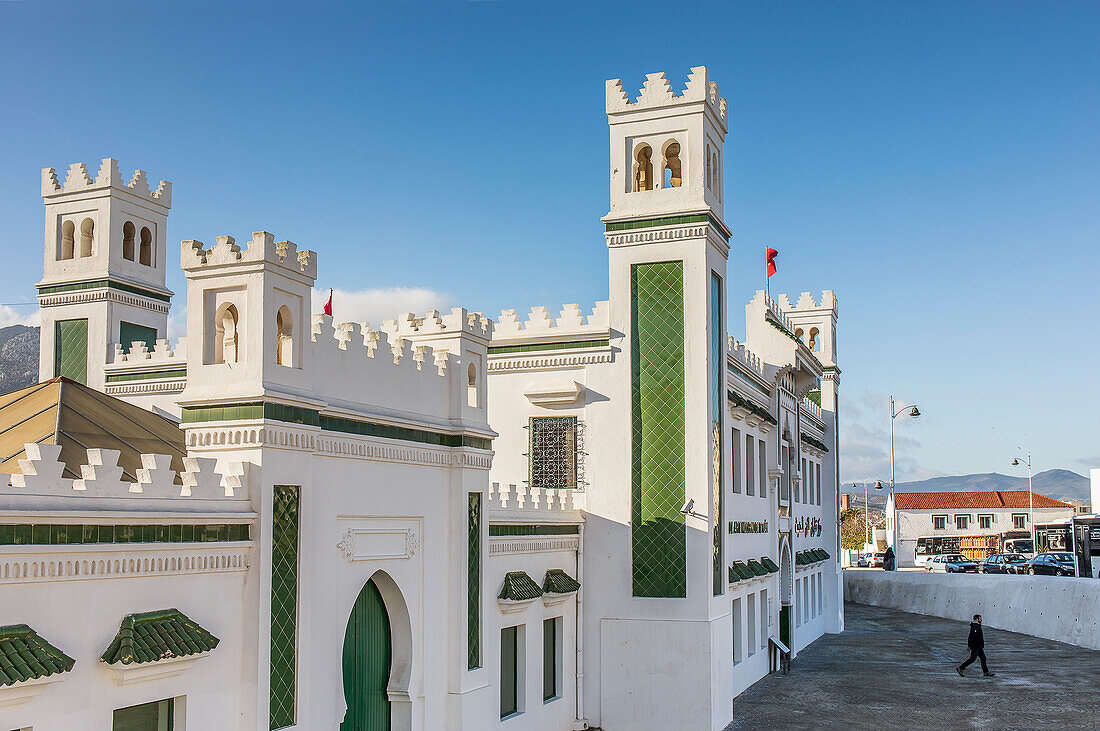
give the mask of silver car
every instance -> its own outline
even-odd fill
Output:
[[[926,570],[932,572],[957,573],[978,573],[978,564],[961,554],[943,554],[934,557],[926,563]]]

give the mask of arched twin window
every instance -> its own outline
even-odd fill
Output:
[[[633,190],[635,192],[653,190],[653,184],[652,148],[647,144],[641,144],[635,151],[635,158],[633,170],[634,179]]]
[[[93,243],[94,223],[91,218],[85,218],[80,225],[80,242],[79,257],[88,257],[92,256],[93,250]]]
[[[64,260],[73,259],[75,250],[75,225],[73,221],[64,221],[62,228],[62,239],[59,259]]]
[[[215,324],[214,363],[237,363],[239,359],[239,313],[234,305],[227,303],[218,308],[215,318]]]
[[[123,258],[133,262],[135,258],[135,251],[136,229],[132,221],[127,221],[123,227]]]
[[[142,227],[140,234],[139,263],[146,266],[152,266],[152,235],[149,227]]]
[[[663,179],[665,188],[674,187],[680,187],[682,183],[680,153],[680,144],[674,140],[666,144],[664,154],[664,168]]]
[[[808,346],[811,351],[816,351],[816,347],[818,340],[820,332],[817,327],[812,327],[809,333],[809,341]]]
[[[289,308],[285,305],[278,308],[276,321],[277,329],[276,358],[276,364],[293,367],[293,317]]]

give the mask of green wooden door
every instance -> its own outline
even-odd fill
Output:
[[[387,693],[391,660],[391,642],[389,620],[381,595],[373,581],[367,581],[356,601],[347,625],[343,650],[343,682],[347,711],[340,731],[388,731],[390,727],[390,706]]]
[[[780,641],[789,648],[793,648],[790,635],[790,617],[791,605],[782,605],[780,612]]]

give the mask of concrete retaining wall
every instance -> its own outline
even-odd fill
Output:
[[[985,626],[1046,638],[1093,649],[1100,649],[1100,581],[1086,578],[969,574],[934,574],[921,571],[886,572],[882,571],[850,569],[843,571],[845,601],[970,622],[974,614],[982,614]]]

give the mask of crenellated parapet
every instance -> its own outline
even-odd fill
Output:
[[[274,235],[265,231],[252,233],[252,241],[243,249],[232,236],[225,235],[216,237],[216,244],[208,250],[200,240],[186,240],[181,243],[181,268],[189,274],[198,275],[204,270],[228,265],[258,263],[274,265],[312,280],[317,277],[317,258],[315,252],[305,249],[299,250],[293,241],[276,241]]]
[[[134,171],[128,182],[122,177],[117,160],[105,157],[96,176],[92,177],[85,163],[74,163],[70,165],[64,181],[60,181],[55,168],[42,168],[41,195],[48,199],[63,195],[109,188],[120,190],[167,209],[171,207],[172,183],[166,180],[161,180],[155,189],[151,189],[145,171],[139,169]]]
[[[111,365],[136,364],[174,366],[178,364],[181,368],[186,366],[186,338],[181,338],[173,347],[168,339],[158,339],[151,345],[143,342],[121,343],[115,343],[111,360],[107,367],[109,371]]]
[[[760,357],[754,353],[743,343],[730,336],[727,341],[727,352],[728,356],[741,366],[746,371],[766,380],[766,368],[764,363]]]
[[[21,500],[61,506],[68,510],[85,509],[197,511],[211,510],[211,502],[217,503],[216,511],[251,512],[247,463],[233,461],[219,471],[214,458],[183,457],[184,472],[171,470],[172,456],[163,454],[142,454],[142,467],[136,471],[137,483],[123,479],[123,469],[118,463],[119,451],[106,449],[87,449],[87,463],[80,467],[81,478],[68,478],[63,476],[66,465],[61,459],[61,445],[29,443],[24,445],[26,458],[19,461],[20,472],[10,475],[0,475],[0,509],[27,507]],[[76,502],[58,503],[61,498],[73,501],[88,501],[87,506]]]
[[[564,338],[578,336],[607,336],[609,329],[609,301],[598,301],[586,317],[578,304],[564,304],[555,317],[546,306],[533,307],[525,320],[520,320],[515,309],[503,309],[494,329],[494,344],[504,341],[535,338]]]
[[[636,98],[632,100],[625,90],[621,79],[611,79],[606,82],[606,111],[608,115],[637,110],[667,107],[683,104],[703,102],[707,104],[721,123],[724,131],[728,126],[728,108],[726,99],[721,96],[717,83],[710,80],[707,66],[692,67],[685,87],[680,94],[675,94],[664,72],[650,73]]]
[[[382,321],[381,330],[391,336],[410,339],[436,335],[448,335],[465,334],[486,340],[492,339],[494,329],[493,321],[480,312],[470,312],[463,308],[455,307],[447,314],[442,314],[437,310],[429,310],[422,317],[412,313],[403,313],[393,320]]]
[[[511,484],[503,485],[493,482],[488,493],[488,508],[490,512],[490,518],[497,517],[492,513],[503,511],[513,518],[524,516],[533,521],[558,519],[559,520],[579,518],[582,508],[583,492],[571,489],[545,489]]]
[[[796,304],[792,305],[786,293],[779,295],[778,306],[786,313],[804,313],[809,311],[830,310],[836,313],[838,309],[836,297],[832,290],[823,290],[820,302],[816,301],[810,292],[802,292]]]

